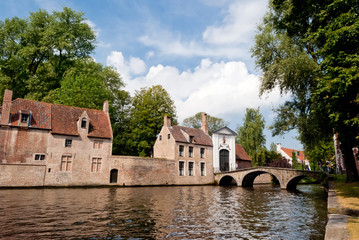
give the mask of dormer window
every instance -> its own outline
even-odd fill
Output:
[[[23,114],[22,112],[21,117],[21,123],[28,123],[29,115],[27,114]]]
[[[86,118],[83,118],[81,122],[81,128],[86,128],[87,124],[87,122]]]
[[[189,138],[189,142],[192,143],[194,142],[194,136],[190,136]]]

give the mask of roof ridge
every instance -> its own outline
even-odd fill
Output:
[[[17,100],[29,101],[36,102],[49,105],[52,106],[50,105],[58,106],[62,106],[70,108],[74,108],[86,110],[97,111],[103,112],[103,110],[96,109],[86,108],[79,107],[66,105],[62,104],[54,103],[49,103],[41,101],[29,99],[19,98],[17,98],[11,101],[13,102]]]

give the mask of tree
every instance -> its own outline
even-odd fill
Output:
[[[143,88],[140,90],[136,91],[135,95],[132,100],[131,119],[131,129],[130,140],[128,141],[129,147],[132,151],[132,153],[141,156],[150,156],[152,152],[153,146],[156,140],[156,136],[160,131],[163,125],[163,119],[165,115],[171,116],[174,124],[176,123],[176,109],[173,101],[167,91],[160,85],[156,85],[149,88]]]
[[[62,12],[55,11],[51,14],[44,10],[40,10],[37,12],[31,12],[28,18],[22,19],[15,17],[11,19],[6,19],[0,22],[0,95],[1,99],[5,88],[10,89],[14,89],[14,97],[28,98],[36,100],[43,100],[51,90],[59,88],[63,79],[65,73],[69,68],[73,67],[78,59],[87,59],[95,47],[95,34],[91,28],[86,22],[82,12],[76,12],[65,6]]]
[[[268,165],[271,167],[286,168],[292,168],[292,167],[288,160],[284,157],[281,157],[279,158],[273,162]]]
[[[241,144],[244,149],[252,159],[252,164],[255,166],[260,166],[264,165],[265,161],[265,155],[263,156],[265,149],[264,145],[265,143],[265,138],[263,132],[265,126],[265,122],[263,117],[260,113],[260,109],[258,107],[257,109],[247,108],[246,113],[244,120],[243,126],[237,128],[237,132],[236,143]]]
[[[358,100],[359,84],[358,64],[359,60],[357,56],[359,48],[359,27],[358,2],[353,0],[343,1],[338,0],[318,1],[312,0],[303,2],[299,0],[272,0],[269,5],[269,9],[258,32],[255,45],[252,49],[258,67],[263,70],[263,76],[261,84],[261,93],[272,90],[278,86],[282,92],[292,92],[292,99],[278,109],[278,117],[274,125],[274,134],[278,134],[297,127],[300,134],[300,139],[305,147],[306,151],[314,149],[321,141],[333,135],[333,131],[339,133],[342,151],[347,169],[347,182],[358,181],[359,177],[352,152],[352,148],[358,144],[359,122]]]
[[[294,169],[298,169],[298,164],[296,154],[293,150],[292,155],[292,168]]]
[[[209,134],[212,135],[213,132],[219,129],[228,125],[228,122],[227,122],[220,118],[214,117],[208,114],[207,117],[207,122]],[[199,129],[201,128],[202,120],[202,112],[200,112],[193,115],[195,116],[189,117],[183,120],[183,126],[188,127],[196,128]]]

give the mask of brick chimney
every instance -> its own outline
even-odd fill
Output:
[[[207,115],[206,113],[202,113],[202,119],[201,130],[205,132],[207,134],[208,134],[208,130],[207,119]]]
[[[0,122],[0,125],[8,125],[9,123],[10,114],[11,106],[12,97],[13,93],[12,90],[10,90],[6,89],[4,93],[3,101],[2,106],[2,110]]]
[[[164,125],[162,126],[165,126],[170,127],[171,125],[171,117],[166,115],[164,117]]]
[[[104,101],[103,107],[103,111],[108,114],[109,114],[109,103],[106,99],[106,101]]]

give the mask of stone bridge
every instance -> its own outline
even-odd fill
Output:
[[[218,185],[235,185],[243,187],[253,187],[253,183],[256,177],[262,174],[268,173],[276,178],[279,182],[281,189],[294,190],[301,179],[305,177],[311,177],[319,181],[324,179],[326,177],[326,173],[321,172],[298,170],[286,168],[260,167],[253,167],[255,168],[250,168],[233,171],[215,173],[215,183]]]

